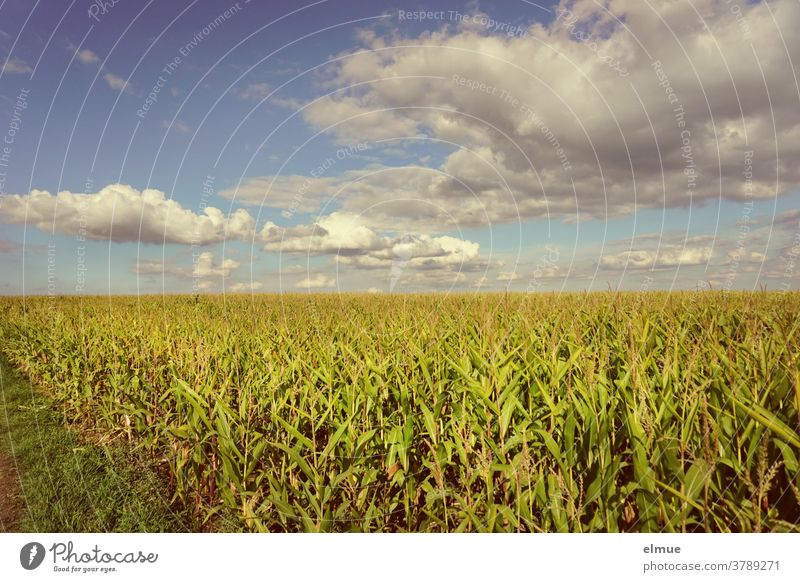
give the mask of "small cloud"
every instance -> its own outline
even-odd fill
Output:
[[[191,277],[191,270],[179,267],[167,265],[164,261],[152,259],[135,258],[131,269],[134,274],[145,276],[168,275],[183,279],[187,279]]]
[[[22,74],[31,73],[32,71],[31,67],[26,62],[19,58],[15,57],[10,57],[4,62],[2,69],[2,73],[15,74]]]
[[[250,282],[239,282],[228,285],[226,289],[232,293],[242,293],[255,291],[260,289],[263,287],[263,283],[256,281]]]
[[[170,265],[161,260],[141,258],[134,259],[132,270],[134,274],[149,276],[166,275],[185,280],[194,279],[200,289],[209,289],[214,287],[214,279],[227,279],[242,263],[232,259],[224,259],[220,262],[215,261],[214,252],[206,251],[192,258],[193,266],[189,268]],[[244,282],[233,285],[244,285]],[[260,286],[260,282],[253,284]]]
[[[164,262],[154,260],[138,258],[134,260],[132,267],[132,272],[136,274],[145,274],[143,275],[158,274],[164,272],[165,268]]]
[[[225,259],[220,263],[216,263],[214,259],[214,252],[207,251],[200,254],[194,261],[193,276],[201,279],[217,277],[226,278],[230,276],[231,272],[241,266],[240,262],[233,259]]]
[[[267,97],[272,91],[271,87],[266,83],[250,84],[238,93],[240,99],[252,101],[261,101]],[[298,109],[302,107],[302,103],[296,99],[281,97],[273,94],[268,103],[281,107],[289,109]]]
[[[270,92],[270,88],[267,83],[250,84],[238,94],[240,99],[258,101],[264,99]]]
[[[302,279],[295,284],[295,288],[330,288],[335,287],[335,280],[321,273],[318,273],[313,276]]]
[[[130,84],[124,79],[112,73],[106,73],[103,77],[106,82],[110,88],[114,90],[126,92],[132,95],[132,88]]]
[[[599,261],[599,267],[606,269],[647,269],[695,266],[707,263],[712,255],[711,247],[687,247],[676,245],[664,245],[658,251],[640,250],[627,251],[601,257]]]
[[[793,228],[800,224],[800,209],[793,209],[791,210],[785,211],[775,216],[774,220],[774,224],[779,225],[785,225],[789,226]]]
[[[756,251],[746,251],[743,249],[738,248],[728,251],[724,264],[738,264],[743,263],[758,264],[766,261],[766,255]]]
[[[273,96],[270,100],[270,103],[279,107],[295,110],[303,108],[303,103],[299,100],[289,97],[285,98],[277,96]]]
[[[382,290],[378,288],[375,287],[371,287],[367,289],[366,292],[370,294],[377,294],[382,293]]]
[[[83,49],[77,52],[77,57],[80,62],[84,64],[94,64],[100,61],[100,59],[94,52],[87,48],[88,49]]]
[[[190,133],[192,130],[190,126],[184,122],[180,120],[176,120],[170,124],[167,120],[163,120],[161,124],[162,127],[169,130],[172,130],[178,133]]]

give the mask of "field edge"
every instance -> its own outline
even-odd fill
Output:
[[[0,455],[15,471],[16,490],[0,499],[5,514],[15,518],[1,525],[4,531],[33,532],[174,532],[197,531],[198,525],[192,523],[188,513],[171,505],[166,485],[144,458],[120,444],[101,445],[90,443],[65,425],[55,403],[11,365],[4,355],[0,354]]]

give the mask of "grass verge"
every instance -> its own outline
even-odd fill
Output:
[[[77,433],[66,428],[51,401],[11,367],[7,360],[0,356],[0,465],[3,469],[4,493],[0,497],[0,515],[5,516],[1,528],[6,531],[87,532],[146,532],[195,530],[185,512],[174,510],[171,506],[166,486],[141,457],[117,444],[102,446],[86,443]]]

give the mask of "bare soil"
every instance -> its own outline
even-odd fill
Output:
[[[0,532],[12,532],[16,531],[20,524],[24,515],[24,503],[21,494],[20,481],[15,462],[13,458],[1,452],[0,453]]]

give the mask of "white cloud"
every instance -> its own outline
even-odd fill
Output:
[[[9,57],[3,64],[2,69],[2,73],[7,74],[24,74],[32,72],[32,68],[23,60],[17,57]]]
[[[100,59],[94,52],[87,48],[88,49],[83,49],[77,52],[77,57],[80,62],[84,64],[94,64],[100,61]]]
[[[191,269],[186,269],[178,267],[169,266],[162,260],[138,258],[133,261],[132,271],[138,275],[169,275],[185,279],[191,277]]]
[[[273,176],[246,178],[241,185],[220,191],[220,196],[234,200],[238,203],[280,209],[289,216],[301,212],[313,212],[333,196],[338,188],[339,181],[333,177],[323,178],[316,178],[298,175]]]
[[[567,274],[557,265],[550,265],[544,264],[535,267],[532,273],[532,277],[534,281],[546,280],[564,278]],[[573,275],[577,278],[581,276],[580,272]]]
[[[364,168],[345,171],[337,175],[331,170],[326,174],[324,164],[313,170],[315,176],[292,175],[255,177],[246,179],[238,188],[229,188],[220,192],[221,196],[233,199],[240,203],[280,209],[287,219],[299,212],[329,211],[336,209],[352,214],[369,214],[369,221],[372,226],[395,231],[431,231],[451,230],[459,224],[488,225],[499,220],[510,219],[503,197],[509,195],[509,190],[492,190],[481,186],[485,179],[471,180],[469,175],[479,173],[476,166],[491,170],[491,160],[478,158],[467,152],[463,159],[460,155],[452,155],[449,164],[462,163],[465,174],[460,175],[461,169],[446,166],[441,169],[434,169],[418,166],[390,166],[371,164]],[[477,153],[491,155],[489,149]],[[520,183],[528,179],[520,175]]]
[[[55,195],[37,189],[26,195],[5,195],[0,198],[0,221],[13,224],[27,224],[43,231],[77,236],[81,234],[90,239],[125,242],[192,244],[205,245],[222,241],[226,238],[248,240],[254,235],[255,221],[247,211],[239,209],[227,216],[219,209],[207,206],[200,215],[167,197],[164,192],[153,189],[139,191],[127,185],[111,184],[96,193],[86,194],[63,191]]]
[[[168,263],[162,260],[142,258],[135,259],[132,266],[132,270],[136,275],[167,276],[182,280],[195,280],[200,289],[208,290],[215,287],[217,280],[229,278],[235,270],[241,266],[241,262],[228,258],[224,259],[220,262],[216,262],[214,253],[210,251],[205,251],[191,258],[191,266],[185,267]],[[234,292],[240,292],[236,290],[250,289],[249,283],[237,282],[228,287]],[[254,281],[252,289],[257,289],[261,287],[260,283]]]
[[[363,219],[358,216],[334,212],[319,219],[315,225],[311,226],[306,225],[281,229],[271,223],[267,223],[258,236],[265,243],[264,250],[294,253],[323,254],[358,254],[387,247],[390,241],[363,224]]]
[[[317,289],[322,288],[333,288],[336,284],[335,280],[321,273],[314,274],[315,275],[303,278],[294,285],[297,288]]]
[[[132,87],[128,81],[112,73],[106,73],[103,77],[109,87],[114,90],[119,91],[123,91],[127,93],[133,93]]]
[[[464,146],[450,154],[439,168],[453,179],[428,178],[423,197],[464,226],[529,217],[561,215],[604,218],[633,212],[637,207],[672,208],[723,198],[735,200],[775,198],[800,184],[800,165],[792,163],[800,154],[800,111],[795,84],[786,80],[787,67],[800,59],[800,4],[793,0],[741,4],[741,19],[732,13],[729,1],[698,0],[693,3],[577,0],[560,2],[578,17],[577,26],[592,37],[592,42],[578,42],[562,20],[532,25],[524,36],[493,35],[481,27],[449,24],[439,30],[411,36],[395,29],[388,34],[396,48],[384,51],[387,35],[361,34],[364,45],[327,70],[328,88],[354,87],[321,99],[306,109],[303,117],[316,129],[326,129],[342,142],[428,135]],[[343,208],[355,213],[378,201],[397,201],[399,194],[373,185],[371,196],[348,195]],[[599,58],[600,53],[618,59],[628,74],[623,78]],[[743,180],[747,151],[753,151],[751,181]],[[742,42],[742,20],[759,43]],[[473,79],[491,89],[471,89],[466,85]],[[671,102],[664,85],[668,82],[679,100]],[[682,108],[686,115],[676,117],[676,108]]]
[[[259,102],[268,97],[273,89],[266,83],[251,84],[238,92],[239,99]],[[271,104],[290,109],[298,109],[302,107],[302,103],[292,98],[281,97],[277,95],[272,95],[269,100]]]
[[[259,101],[265,98],[270,93],[271,89],[267,83],[258,83],[249,85],[239,92],[238,97],[244,100],[248,100]]]
[[[712,251],[710,246],[698,247],[683,247],[676,245],[667,245],[661,247],[658,251],[650,250],[631,250],[601,257],[599,263],[600,267],[607,269],[639,269],[680,267],[704,265],[711,259]]]
[[[427,271],[423,272],[415,271],[410,271],[404,272],[397,283],[395,291],[414,291],[418,290],[422,291],[432,289],[449,289],[464,285],[467,281],[467,276],[461,271],[442,270],[438,271]]]
[[[414,273],[424,273],[433,281],[452,281],[461,271],[474,272],[486,268],[488,263],[480,254],[480,243],[450,236],[413,235],[391,236],[368,226],[368,222],[364,216],[338,212],[320,218],[314,225],[300,225],[284,228],[268,222],[259,233],[257,237],[264,245],[265,250],[282,253],[331,256],[340,268],[347,271],[360,270],[374,271],[380,278],[390,279],[396,283],[402,280],[420,280]]]
[[[303,113],[305,119],[314,126],[320,129],[336,126],[334,130],[343,143],[351,143],[365,140],[374,141],[378,140],[421,135],[417,122],[405,112],[397,111],[382,111],[380,115],[370,115],[369,111],[377,107],[369,107],[367,98],[344,97],[324,98],[311,104]],[[399,79],[393,86],[399,89]],[[343,125],[337,125],[344,121]]]
[[[499,273],[496,278],[497,281],[511,282],[519,279],[519,275],[514,272],[508,272],[504,271]]]
[[[188,124],[181,120],[176,120],[170,123],[169,121],[165,120],[161,122],[162,127],[169,130],[174,131],[177,133],[189,133],[193,130]]]
[[[193,276],[200,279],[213,278],[226,278],[230,276],[231,272],[239,267],[241,263],[233,259],[226,258],[219,264],[214,262],[214,252],[206,251],[199,254],[194,262]]]
[[[757,251],[748,251],[741,248],[728,250],[724,264],[755,264],[764,263],[767,258],[765,254]]]
[[[232,293],[243,293],[256,291],[264,287],[262,282],[256,281],[250,282],[238,282],[230,284],[225,288]]]
[[[337,255],[336,260],[340,265],[357,267],[363,269],[385,269],[420,270],[443,269],[473,271],[485,267],[485,262],[480,256],[480,247],[479,243],[448,236],[435,237],[424,235],[408,235],[392,239],[385,237],[382,246],[370,249],[365,249],[363,253]]]

